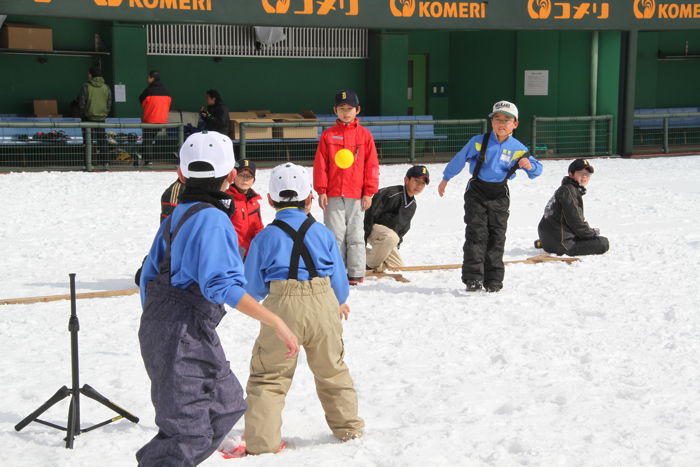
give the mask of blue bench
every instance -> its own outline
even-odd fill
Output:
[[[700,113],[700,107],[683,107],[679,108],[669,108],[635,109],[635,116],[640,115],[682,114],[691,113]],[[700,116],[690,116],[686,117],[668,117],[668,129],[676,129],[700,128]],[[647,130],[658,130],[663,129],[663,124],[664,118],[634,118],[634,129]]]
[[[373,135],[378,152],[381,158],[383,152],[382,143],[389,143],[393,141],[409,141],[411,138],[411,125],[404,124],[388,125],[372,125],[372,121],[383,122],[414,120],[420,121],[433,120],[433,115],[382,116],[364,116],[360,115],[360,123],[368,129]],[[414,136],[416,141],[429,141],[444,140],[448,139],[448,135],[436,135],[434,131],[434,124],[420,124],[415,126],[415,131]],[[321,121],[336,121],[336,116],[332,114],[316,116]],[[434,144],[432,145],[433,153],[435,150]],[[323,129],[319,129],[319,137],[322,130]]]
[[[410,125],[373,125],[367,122],[375,121],[388,122],[394,121],[417,120],[422,121],[429,120],[433,120],[433,115],[389,116],[364,116],[360,115],[360,123],[368,129],[373,135],[375,141],[387,141],[410,140],[411,136],[411,129]],[[435,140],[448,139],[447,135],[434,135],[434,124],[421,124],[415,126],[415,136],[416,140]],[[330,114],[327,115],[317,115],[318,121],[335,121],[337,116]],[[319,128],[319,137],[321,132],[324,128]]]

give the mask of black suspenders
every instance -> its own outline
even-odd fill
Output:
[[[183,215],[172,233],[170,231],[172,220],[172,215],[167,218],[164,228],[163,235],[166,245],[165,253],[159,265],[160,274],[166,273],[170,276],[171,256],[171,246],[175,237],[186,221],[196,213],[205,209],[215,207],[207,203],[197,203],[189,208]]]
[[[319,277],[315,265],[308,249],[303,241],[306,233],[311,226],[316,221],[310,214],[297,232],[291,226],[277,218],[270,224],[279,228],[288,234],[294,241],[290,261],[289,274],[288,279],[298,280],[299,259],[303,258],[311,278]]]
[[[485,161],[485,157],[486,151],[490,138],[491,132],[488,132],[484,134],[478,159],[477,160],[476,166],[472,175],[472,178],[477,179],[482,166]]]
[[[490,139],[491,131],[484,134],[478,159],[473,173],[472,178],[476,179],[486,158],[485,155],[488,144]],[[529,152],[526,152],[524,155],[515,160],[513,165],[511,166],[504,179],[501,183],[507,182],[508,180],[515,172],[519,168],[518,164],[519,160],[525,157],[529,157]]]

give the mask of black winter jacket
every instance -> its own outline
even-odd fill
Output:
[[[218,102],[213,105],[206,106],[206,112],[201,113],[204,123],[204,130],[211,131],[215,131],[228,136],[230,127],[229,108],[223,103],[218,103]]]
[[[390,228],[397,233],[400,239],[399,245],[410,228],[411,220],[415,213],[416,207],[416,203],[414,197],[408,196],[403,185],[397,185],[380,189],[372,198],[372,205],[365,213],[364,221],[365,243],[372,231],[373,224],[379,224]]]
[[[179,179],[174,182],[162,193],[161,200],[161,209],[160,222],[162,223],[165,219],[171,215],[173,211],[180,201],[180,195],[184,190],[184,186]]]
[[[545,250],[561,253],[568,251],[578,240],[593,238],[597,236],[597,231],[590,227],[585,220],[582,196],[586,193],[586,189],[569,176],[565,176],[560,187],[556,191],[545,207],[544,214],[538,226],[539,238]]]

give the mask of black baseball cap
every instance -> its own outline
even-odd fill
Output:
[[[411,178],[423,178],[428,185],[430,181],[428,168],[422,165],[417,165],[410,167],[406,173],[406,177]]]
[[[576,159],[569,165],[568,172],[573,173],[580,170],[585,169],[590,173],[594,173],[594,169],[592,165],[590,165],[589,161],[585,159]]]
[[[236,169],[240,172],[244,170],[246,170],[250,171],[255,178],[256,174],[256,165],[251,161],[246,159],[242,159],[236,163]]]
[[[342,90],[335,95],[335,106],[338,106],[342,104],[347,104],[353,107],[359,107],[359,99],[357,95],[354,91],[350,90]]]

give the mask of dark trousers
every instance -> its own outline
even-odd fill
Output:
[[[143,135],[142,144],[143,158],[144,162],[153,162],[156,158],[156,145],[155,147],[157,133],[161,130],[155,129],[143,128]]]
[[[148,284],[148,293],[139,331],[139,341],[146,370],[151,382],[151,397],[155,410],[155,422],[159,429],[158,434],[135,454],[140,467],[163,466],[193,466],[202,462],[216,450],[223,439],[247,409],[241,387],[226,359],[215,328],[225,313],[223,306],[211,304],[202,297],[196,283],[185,291],[168,285],[168,278],[160,276]]]
[[[503,286],[504,270],[503,257],[509,213],[509,198],[506,190],[506,195],[493,199],[489,199],[469,189],[464,194],[465,224],[465,241],[463,249],[462,281],[478,280],[490,285],[497,286]]]
[[[555,251],[549,253],[555,253],[560,255],[565,254],[571,256],[598,255],[603,254],[609,250],[609,242],[607,238],[599,236],[590,239],[580,240],[576,240],[573,246],[566,251],[562,250],[561,252]]]
[[[93,163],[104,163],[110,161],[109,153],[106,142],[106,130],[103,128],[90,128],[93,145],[92,159]],[[84,128],[82,129],[83,139],[83,144],[87,145],[87,133],[88,129]],[[82,120],[87,122],[90,120]],[[103,122],[95,122],[98,123],[105,123]]]

